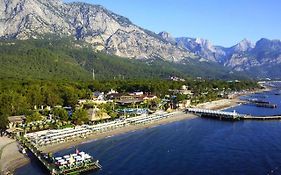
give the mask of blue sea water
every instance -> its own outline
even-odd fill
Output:
[[[281,95],[275,95],[275,92],[277,91],[272,91],[268,92],[265,92],[247,96],[241,97],[241,99],[253,99],[255,98],[259,100],[266,101],[270,103],[278,105],[277,106],[277,108],[271,108],[257,107],[253,105],[242,105],[227,109],[226,111],[235,111],[242,114],[250,114],[254,116],[264,116],[277,115],[281,115]]]
[[[95,175],[146,175],[150,174],[161,175],[184,175],[188,174],[193,175],[237,175],[263,175],[270,174],[274,175],[281,174],[281,121],[276,120],[270,121],[224,121],[202,118],[196,118],[194,119],[181,121],[146,129],[94,141],[79,145],[78,149],[89,153],[99,160],[103,167],[100,171],[88,173]],[[278,104],[278,108],[274,109],[253,107],[255,106],[242,105],[232,109],[242,113],[249,113],[255,115],[281,115],[281,96],[271,94],[267,93],[267,99]],[[15,174],[19,175],[28,174],[46,174],[35,160],[31,163],[18,169]],[[55,154],[58,155],[74,152],[74,148],[70,148]]]

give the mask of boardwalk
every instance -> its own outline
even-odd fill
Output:
[[[253,116],[247,115],[243,117],[243,119],[248,120],[281,120],[281,116]]]
[[[195,108],[188,108],[187,107],[186,112],[192,113],[198,115],[202,117],[217,118],[221,120],[281,120],[281,116],[254,116],[242,114],[236,113],[235,111],[233,112],[229,112],[214,110],[203,109]]]
[[[193,113],[202,117],[219,118],[219,119],[234,120],[239,120],[239,119],[244,117],[246,115],[239,114],[234,111],[235,112],[229,112],[214,110],[205,109],[193,108],[188,108],[187,107],[186,112]]]

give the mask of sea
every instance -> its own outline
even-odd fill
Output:
[[[180,175],[281,175],[281,120],[276,120],[260,121],[256,120],[238,121],[224,121],[197,117],[199,118],[185,120],[136,131],[92,141],[82,144],[74,148],[72,147],[53,154],[58,156],[75,152],[77,147],[81,151],[89,153],[100,161],[103,169],[87,174],[94,175]],[[243,97],[241,98],[259,98],[277,104],[277,108],[264,108],[251,105],[242,105],[226,110],[246,114],[250,114],[258,116],[275,115],[281,115],[281,95],[277,95],[276,90]],[[15,175],[38,175],[47,173],[33,157],[30,163],[16,170]]]

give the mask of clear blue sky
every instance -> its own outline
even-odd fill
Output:
[[[263,37],[271,39],[281,39],[281,0],[65,0],[65,2],[80,1],[101,5],[110,10],[118,14],[128,18],[137,25],[155,32],[166,31],[170,33],[175,37],[185,36],[192,37],[199,37],[209,39],[213,44],[225,46],[230,46],[235,44],[245,38],[252,40],[254,42]]]

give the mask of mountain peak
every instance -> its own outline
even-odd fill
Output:
[[[185,50],[176,46],[173,42],[172,36],[165,31],[161,34],[165,39],[150,31],[133,24],[128,18],[114,13],[101,6],[84,3],[65,3],[61,0],[0,0],[0,38],[11,39],[17,39],[42,38],[47,34],[53,34],[61,36],[69,36],[84,41],[92,46],[94,50],[104,51],[108,53],[123,57],[134,58],[140,57],[145,58],[160,58],[171,61],[178,61],[194,55]]]
[[[158,33],[159,36],[165,40],[172,43],[175,43],[175,40],[171,34],[165,31],[161,31],[163,32]]]
[[[234,51],[239,52],[243,52],[248,51],[254,48],[255,45],[249,40],[245,38],[246,39],[244,39],[238,43],[238,44],[234,46]]]
[[[280,50],[281,48],[281,41],[277,39],[273,40],[270,40],[266,38],[262,38],[256,42],[256,49],[259,50]]]
[[[215,51],[214,47],[210,41],[206,39],[200,38],[196,38],[195,40],[195,44],[196,43],[201,46],[201,47],[210,51],[213,52]]]

